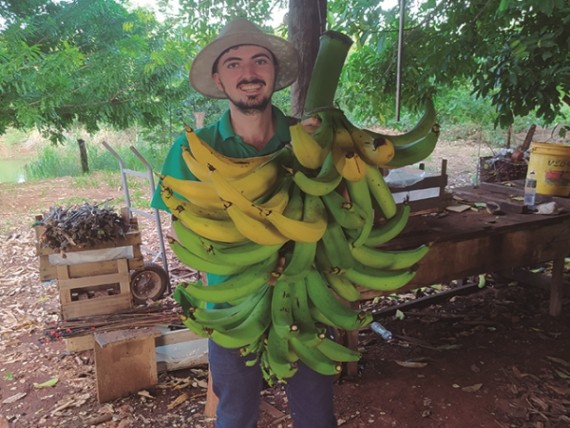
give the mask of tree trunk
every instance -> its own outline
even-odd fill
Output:
[[[326,0],[289,0],[288,24],[289,40],[298,49],[301,60],[299,78],[292,86],[291,91],[291,114],[296,117],[300,117],[302,113],[308,86],[319,47],[319,37],[326,29]]]
[[[79,147],[81,164],[82,172],[85,173],[89,173],[88,157],[84,139],[79,139],[77,140]]]

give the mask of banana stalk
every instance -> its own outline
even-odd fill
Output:
[[[349,49],[353,42],[349,37],[339,32],[331,31],[327,31],[321,34],[319,48],[309,84],[304,105],[304,114],[308,116],[317,110],[329,108],[333,108],[334,98],[344,63],[346,59]]]

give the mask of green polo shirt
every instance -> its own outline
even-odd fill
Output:
[[[217,151],[227,156],[238,158],[261,156],[272,153],[280,149],[290,142],[289,119],[277,108],[273,106],[273,116],[276,126],[276,133],[261,150],[245,143],[239,135],[235,134],[231,125],[229,109],[222,115],[219,120],[208,126],[197,130],[196,134]],[[182,134],[175,141],[168,153],[162,167],[162,174],[182,179],[197,180],[187,167],[182,157],[182,145],[188,146],[186,135]],[[157,186],[152,199],[151,206],[155,208],[169,212],[160,195],[160,186]],[[224,280],[227,276],[208,274],[208,284],[213,285]]]

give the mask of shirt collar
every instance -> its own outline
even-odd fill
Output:
[[[276,132],[273,138],[277,138],[280,142],[285,143],[290,142],[289,123],[285,115],[276,107],[272,105],[272,114],[273,118],[276,122]],[[219,120],[219,129],[220,135],[224,141],[230,139],[234,139],[238,138],[241,139],[234,131],[231,124],[230,115],[230,110],[228,109],[223,114]]]

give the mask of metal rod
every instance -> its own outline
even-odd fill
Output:
[[[155,222],[156,224],[160,247],[160,253],[162,260],[163,267],[169,278],[169,273],[164,241],[161,221],[159,209],[153,208]],[[146,167],[146,177],[150,184],[150,198],[152,199],[156,187],[154,179],[154,175],[152,167],[148,161],[144,157],[135,147],[131,145],[130,149],[139,159]],[[170,279],[167,283],[167,288],[169,293],[171,292]]]
[[[406,5],[405,0],[400,0],[399,30],[398,35],[397,65],[396,86],[396,121],[400,121],[401,94],[401,82],[402,68],[403,46],[404,27],[405,19],[405,11]]]
[[[124,166],[124,162],[120,156],[107,142],[103,141],[102,143],[107,150],[118,160],[120,172],[121,180],[124,194],[125,202],[128,210],[128,214],[129,220],[131,217],[131,202],[126,175],[126,170]]]

